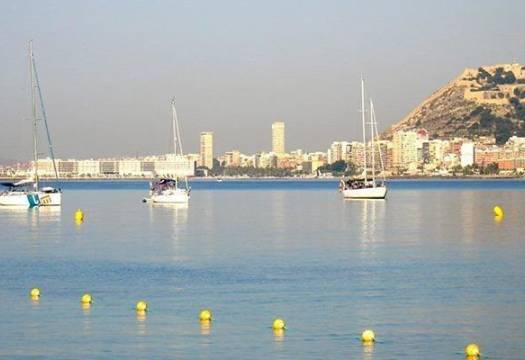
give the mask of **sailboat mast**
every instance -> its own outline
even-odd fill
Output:
[[[29,57],[31,89],[31,100],[32,112],[33,134],[33,150],[34,172],[34,178],[36,189],[38,189],[38,153],[37,130],[36,105],[35,86],[33,66],[33,52],[32,39],[29,43]]]
[[[374,109],[372,99],[370,99],[370,127],[371,141],[370,139],[371,147],[371,157],[372,177],[373,187],[376,187],[375,176],[375,157],[374,136]]]
[[[381,146],[378,142],[378,146],[377,146],[379,157],[381,169],[382,181],[381,185],[384,186],[385,181],[384,166],[383,158],[381,148]],[[375,111],[376,110],[372,109],[372,112],[374,120],[374,130],[375,138],[379,140],[379,136],[377,126],[377,122],[376,118]]]
[[[364,144],[363,153],[364,175],[365,185],[367,181],[367,160],[366,139],[365,114],[365,99],[364,80],[362,75],[361,78],[361,110],[362,120],[363,142],[363,146]]]
[[[41,111],[45,127],[48,144],[49,154],[51,157],[56,181],[58,187],[59,185],[58,183],[59,179],[58,172],[57,168],[56,161],[54,154],[52,142],[47,120],[47,113],[45,107],[41,88],[35,61],[33,54],[31,50],[31,62],[32,76],[34,76],[34,87],[37,90],[40,104]],[[36,117],[36,99],[34,100],[35,112]],[[34,93],[32,98],[35,98]]]
[[[175,98],[173,98],[172,101],[172,125],[173,129],[174,147],[174,154],[183,156],[182,142],[178,120],[177,114],[175,106]]]
[[[173,130],[174,146],[174,151],[176,156],[177,154],[177,144],[178,146],[179,151],[180,149],[180,154],[178,154],[182,157],[183,156],[183,152],[181,134],[180,128],[177,115],[175,104],[175,98],[173,98],[172,101],[172,126]],[[187,191],[189,188],[188,180],[186,176],[185,175],[184,181],[185,179],[185,185]]]

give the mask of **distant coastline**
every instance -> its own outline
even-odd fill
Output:
[[[525,181],[525,177],[513,175],[479,175],[457,176],[413,176],[391,176],[386,178],[387,181],[414,180],[422,181],[427,180],[441,180],[445,181],[450,180],[521,180]],[[289,181],[306,182],[310,181],[315,182],[336,182],[342,178],[333,176],[335,177],[219,177],[223,181],[231,182],[242,181]],[[141,181],[148,182],[154,180],[154,178],[132,177],[127,177],[123,178],[117,177],[100,177],[96,178],[72,177],[58,179],[61,182],[134,182]],[[217,182],[218,178],[212,177],[191,177],[188,181],[195,182]],[[11,182],[23,179],[18,177],[0,177],[0,182]],[[41,182],[54,182],[55,178],[41,178]]]

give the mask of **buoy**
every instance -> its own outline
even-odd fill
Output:
[[[282,330],[286,328],[285,321],[283,319],[279,318],[278,318],[273,321],[272,329],[273,328],[275,330]]]
[[[91,304],[92,302],[92,296],[88,293],[86,293],[82,295],[81,300],[80,300],[82,304]]]
[[[136,311],[139,312],[146,312],[148,306],[146,301],[138,301],[136,305]]]
[[[82,222],[84,219],[84,214],[81,209],[77,209],[75,213],[74,214],[74,218],[76,222]]]
[[[30,297],[33,299],[38,299],[40,296],[40,289],[38,288],[32,288],[30,291]]]
[[[205,309],[200,312],[199,317],[200,321],[205,322],[211,321],[212,319],[212,315],[211,310],[207,309]]]
[[[504,213],[503,209],[499,206],[494,206],[493,211],[495,216],[499,217],[503,217]]]
[[[468,344],[465,348],[465,355],[468,357],[479,358],[480,356],[480,352],[479,347],[477,344],[471,343],[473,344]]]
[[[364,330],[361,336],[362,343],[371,343],[375,342],[375,335],[373,331],[371,330]]]

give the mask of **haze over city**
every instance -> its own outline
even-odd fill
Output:
[[[370,95],[374,97],[379,123],[382,129],[398,121],[423,99],[467,67],[524,60],[525,54],[521,19],[525,6],[521,1],[490,2],[486,1],[444,1],[438,6],[433,2],[402,2],[313,1],[261,2],[224,1],[179,2],[153,1],[146,6],[140,2],[29,2],[3,3],[0,19],[0,110],[0,159],[27,160],[31,158],[31,137],[27,41],[34,39],[35,54],[57,156],[65,158],[165,153],[170,151],[170,97],[176,96],[186,152],[198,152],[200,131],[214,131],[216,154],[236,148],[248,152],[271,149],[271,123],[277,120],[285,121],[287,128],[287,149],[325,150],[332,141],[359,139],[359,74],[365,74]]]

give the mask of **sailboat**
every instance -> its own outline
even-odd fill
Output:
[[[153,181],[150,185],[150,194],[149,198],[144,198],[142,202],[148,202],[160,204],[184,204],[189,202],[191,188],[189,186],[187,176],[182,179],[178,178],[163,178]],[[173,98],[171,102],[172,112],[172,129],[173,133],[174,155],[176,156],[183,156],[182,142],[181,133],[175,106],[175,99]]]
[[[361,114],[363,138],[363,164],[364,170],[362,176],[357,178],[341,179],[341,188],[344,198],[355,199],[386,199],[387,187],[385,183],[384,172],[384,166],[380,147],[377,145],[380,161],[381,179],[379,182],[376,178],[376,163],[375,159],[376,145],[375,138],[378,138],[377,123],[373,103],[370,99],[370,147],[371,173],[369,177],[367,164],[368,158],[367,153],[365,103],[365,98],[364,81],[361,77]]]
[[[45,126],[49,151],[52,161],[57,182],[58,182],[58,173],[56,164],[49,130],[47,120],[47,115],[45,109],[33,52],[32,41],[29,41],[29,55],[31,88],[32,118],[33,130],[33,162],[34,162],[32,178],[10,183],[1,183],[9,190],[0,193],[0,205],[9,206],[23,206],[27,207],[42,206],[60,206],[62,193],[60,189],[55,188],[48,186],[40,188],[38,169],[38,133],[37,104],[36,93],[38,93],[41,111]]]

